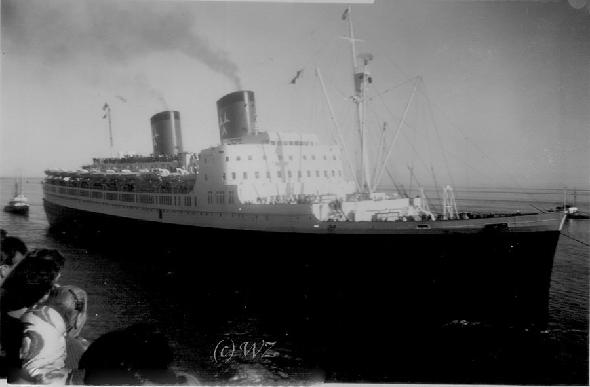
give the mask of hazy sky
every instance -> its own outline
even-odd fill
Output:
[[[150,116],[164,109],[180,110],[185,150],[196,151],[219,142],[215,100],[239,87],[255,91],[259,126],[260,130],[314,132],[325,142],[333,141],[332,127],[314,68],[320,67],[337,116],[347,134],[347,148],[358,146],[350,100],[352,89],[349,43],[339,38],[347,33],[347,23],[341,19],[344,4],[282,4],[167,1],[2,0],[2,75],[0,177],[13,175],[40,176],[46,168],[76,169],[97,156],[109,156],[108,130],[101,109],[106,101],[112,106],[115,151],[151,153]],[[423,184],[431,184],[434,169],[439,184],[453,183],[458,186],[589,187],[590,178],[590,0],[550,1],[410,1],[377,1],[372,5],[354,5],[352,12],[359,52],[372,52],[372,103],[368,113],[372,163],[377,160],[381,128],[386,123],[385,143],[390,143],[413,87],[412,77],[422,77],[388,165],[395,178],[407,184],[410,166]],[[305,69],[295,84],[288,83],[299,69]]]

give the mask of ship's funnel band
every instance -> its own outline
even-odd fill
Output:
[[[256,109],[254,95],[252,91],[243,90],[231,93],[226,95],[217,101],[218,119],[221,140],[239,138],[249,134],[254,134],[256,131]]]
[[[178,111],[164,111],[151,116],[151,124],[153,144],[153,150],[154,156],[164,155],[169,156],[173,156],[183,152],[181,126],[180,119],[180,115]]]

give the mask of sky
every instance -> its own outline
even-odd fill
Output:
[[[343,37],[347,35],[348,21],[341,18],[346,4],[116,0],[1,0],[1,77],[0,176],[41,176],[48,167],[74,170],[96,158],[121,153],[151,154],[150,116],[166,109],[180,111],[184,149],[195,152],[220,143],[215,101],[227,93],[242,89],[255,91],[258,130],[316,133],[326,144],[335,141],[336,135],[315,69],[319,67],[350,158],[359,161],[358,134],[355,124],[350,45]],[[436,183],[467,187],[567,187],[590,188],[590,0],[528,1],[376,0],[374,4],[354,5],[351,14],[359,53],[372,53],[367,122],[371,166],[386,164],[393,179],[408,185],[410,178],[425,185]],[[108,127],[101,108],[106,101],[111,106],[114,149],[110,149]],[[289,82],[301,68],[303,72],[293,85]],[[407,103],[407,115],[399,125]]]

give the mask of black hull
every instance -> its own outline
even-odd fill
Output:
[[[8,206],[8,205],[4,207],[4,212],[10,213],[18,215],[25,215],[25,216],[29,214],[29,207],[18,207]]]
[[[198,299],[200,292],[236,293],[246,294],[249,311],[257,311],[271,327],[304,326],[302,334],[307,342],[322,343],[319,358],[347,366],[350,373],[361,365],[357,360],[375,352],[375,348],[388,353],[371,362],[371,366],[395,360],[401,366],[397,381],[424,373],[424,346],[434,346],[440,327],[470,324],[516,329],[545,329],[547,325],[550,279],[559,231],[529,232],[484,232],[467,234],[427,235],[423,234],[397,235],[360,234],[356,235],[276,233],[180,226],[121,218],[61,207],[44,200],[44,207],[53,230],[73,230],[79,235],[89,235],[111,245],[169,255],[175,263],[162,258],[169,265],[180,265],[177,283],[180,293],[190,289],[187,299]],[[438,359],[428,366],[440,373],[453,372],[446,365]],[[431,347],[429,353],[443,353]]]

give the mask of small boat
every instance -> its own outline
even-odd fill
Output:
[[[21,179],[21,185],[17,180],[15,183],[15,191],[14,196],[8,203],[4,208],[5,212],[22,215],[28,215],[29,211],[29,207],[28,200],[22,192],[22,177]]]
[[[557,212],[562,212],[566,214],[566,218],[569,219],[590,219],[590,214],[582,212],[576,207],[568,205],[564,206],[566,207],[560,206],[559,205],[556,209]]]
[[[590,219],[590,214],[580,211],[576,205],[576,192],[574,189],[574,196],[573,205],[567,204],[567,191],[564,190],[564,202],[563,206],[556,207],[555,211],[559,212],[563,212],[566,216],[567,219]]]

